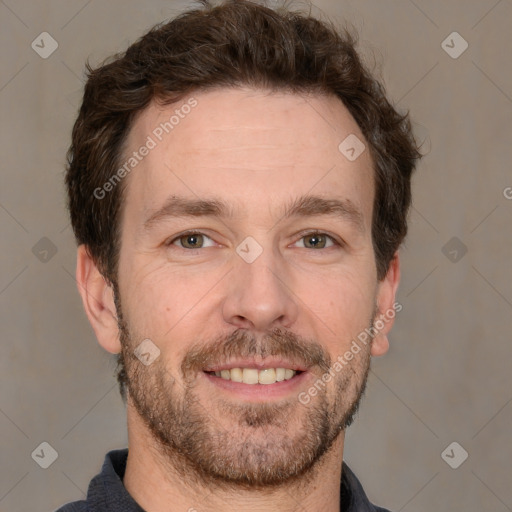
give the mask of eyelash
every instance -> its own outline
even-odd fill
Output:
[[[300,233],[299,240],[308,236],[319,235],[325,236],[333,242],[333,246],[323,248],[323,250],[329,249],[335,246],[344,247],[344,243],[340,242],[330,235],[324,232],[320,231],[316,231],[312,230],[314,231],[309,231]],[[210,239],[212,238],[200,231],[189,230],[181,233],[164,243],[168,247],[174,245],[174,242],[188,235],[201,235],[206,237]],[[182,247],[177,246],[178,248],[191,253],[202,250],[203,248],[190,249]],[[315,249],[307,248],[306,249],[314,250]]]

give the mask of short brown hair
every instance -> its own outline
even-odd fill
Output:
[[[116,284],[123,186],[117,186],[100,200],[93,193],[111,178],[119,167],[124,144],[135,116],[154,100],[167,104],[177,101],[192,92],[221,87],[250,86],[275,90],[336,95],[351,113],[368,143],[375,170],[375,195],[372,224],[372,237],[379,281],[384,278],[393,256],[407,233],[407,214],[411,200],[411,174],[420,155],[412,133],[408,113],[399,114],[386,98],[384,87],[366,68],[355,49],[356,39],[347,29],[337,30],[333,24],[286,8],[272,9],[247,0],[227,0],[215,6],[204,0],[198,8],[187,11],[168,23],[157,25],[120,55],[116,55],[96,70],[87,65],[88,78],[80,111],[72,132],[72,143],[69,149],[66,181],[72,226],[78,243],[85,245],[103,275],[112,283]]]

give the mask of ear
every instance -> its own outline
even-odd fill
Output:
[[[371,356],[380,356],[385,354],[389,348],[388,334],[393,326],[396,313],[402,309],[401,305],[395,303],[395,298],[399,283],[400,277],[400,263],[399,252],[396,251],[390,264],[385,278],[379,282],[376,300],[377,300],[377,313],[374,322],[374,327],[377,333],[372,340],[371,351]]]
[[[99,344],[106,350],[111,353],[119,353],[121,350],[114,297],[112,286],[108,284],[89,254],[85,245],[78,246],[77,258],[76,279],[79,292],[81,296],[85,311],[96,335]]]

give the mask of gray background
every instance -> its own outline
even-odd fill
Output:
[[[313,14],[321,10],[334,19],[349,18],[360,31],[362,50],[375,53],[391,98],[401,107],[410,109],[427,152],[414,178],[414,201],[410,221],[410,234],[402,250],[402,280],[397,299],[404,305],[391,334],[389,354],[373,361],[367,394],[356,421],[347,434],[345,457],[374,501],[395,511],[512,511],[512,403],[512,320],[511,238],[512,200],[511,146],[512,96],[512,2],[505,0],[453,1],[366,1],[316,0]],[[0,214],[2,246],[0,288],[2,351],[0,362],[0,511],[51,511],[66,502],[84,497],[90,478],[98,472],[107,450],[127,446],[125,413],[113,375],[113,359],[99,347],[84,314],[74,281],[75,245],[66,215],[63,179],[64,156],[81,96],[84,59],[89,58],[94,65],[115,51],[121,51],[154,24],[175,15],[190,2],[164,1],[5,0],[0,2],[0,45],[1,179]],[[461,466],[453,470],[440,455],[455,440],[470,455]],[[42,469],[30,455],[45,440],[59,453],[49,469]],[[30,46],[46,30],[60,45],[52,55],[44,60]],[[470,44],[458,58],[452,58],[440,44],[455,30]],[[454,466],[461,461],[462,448],[456,447],[447,458]],[[461,50],[460,40],[444,43]]]

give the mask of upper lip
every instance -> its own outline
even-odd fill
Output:
[[[281,358],[267,358],[263,360],[247,359],[237,359],[227,362],[210,365],[202,370],[206,372],[228,370],[235,368],[251,368],[261,370],[271,368],[281,368],[290,369],[298,371],[305,371],[308,369],[304,364],[295,362]]]

